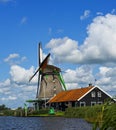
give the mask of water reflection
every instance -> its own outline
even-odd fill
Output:
[[[72,118],[53,117],[0,117],[0,130],[90,130],[92,129],[92,125],[88,123],[82,119]]]

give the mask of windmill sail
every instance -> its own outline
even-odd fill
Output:
[[[41,63],[39,67],[34,74],[30,77],[29,82],[33,79],[33,78],[39,71],[42,72],[46,67],[49,59],[50,53],[49,53],[42,63]]]
[[[42,48],[41,43],[39,43],[38,50],[39,63],[39,67],[40,65],[41,64],[43,60],[42,53]]]
[[[38,59],[39,57],[38,62],[39,67],[40,65],[41,64],[43,60],[42,54],[42,50],[41,41],[38,46]],[[36,98],[38,98],[39,93],[40,89],[41,81],[42,74],[41,76],[39,71],[38,74],[38,80],[37,89]]]
[[[42,74],[41,76],[38,72],[38,81],[37,90],[36,97],[37,99],[40,91],[41,82]]]

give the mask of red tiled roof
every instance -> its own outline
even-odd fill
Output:
[[[49,100],[49,103],[58,102],[64,102],[71,101],[75,101],[82,97],[84,95],[90,90],[94,87],[92,86],[87,87],[78,89],[69,90],[67,91],[63,91],[57,94],[56,96]]]

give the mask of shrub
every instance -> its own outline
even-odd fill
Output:
[[[67,108],[65,112],[65,117],[72,117],[81,118],[85,118],[86,110],[89,108],[87,107],[80,107],[82,108],[79,107],[77,108]]]

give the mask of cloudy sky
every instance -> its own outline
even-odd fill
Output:
[[[63,72],[62,72],[67,88],[70,89],[84,87],[88,86],[89,83],[101,87],[105,91],[112,96],[116,95],[116,0],[100,0],[102,1],[94,0],[47,0],[28,0],[30,1],[22,0],[0,0],[0,105],[4,104],[9,107],[14,108],[18,107],[23,106],[24,102],[29,99],[35,99],[37,86],[37,77],[34,78],[31,83],[28,82],[29,78],[35,71],[38,66],[37,55],[37,50],[38,44],[41,40],[43,51],[46,56],[50,51],[51,55],[50,64],[53,64],[61,68]]]

